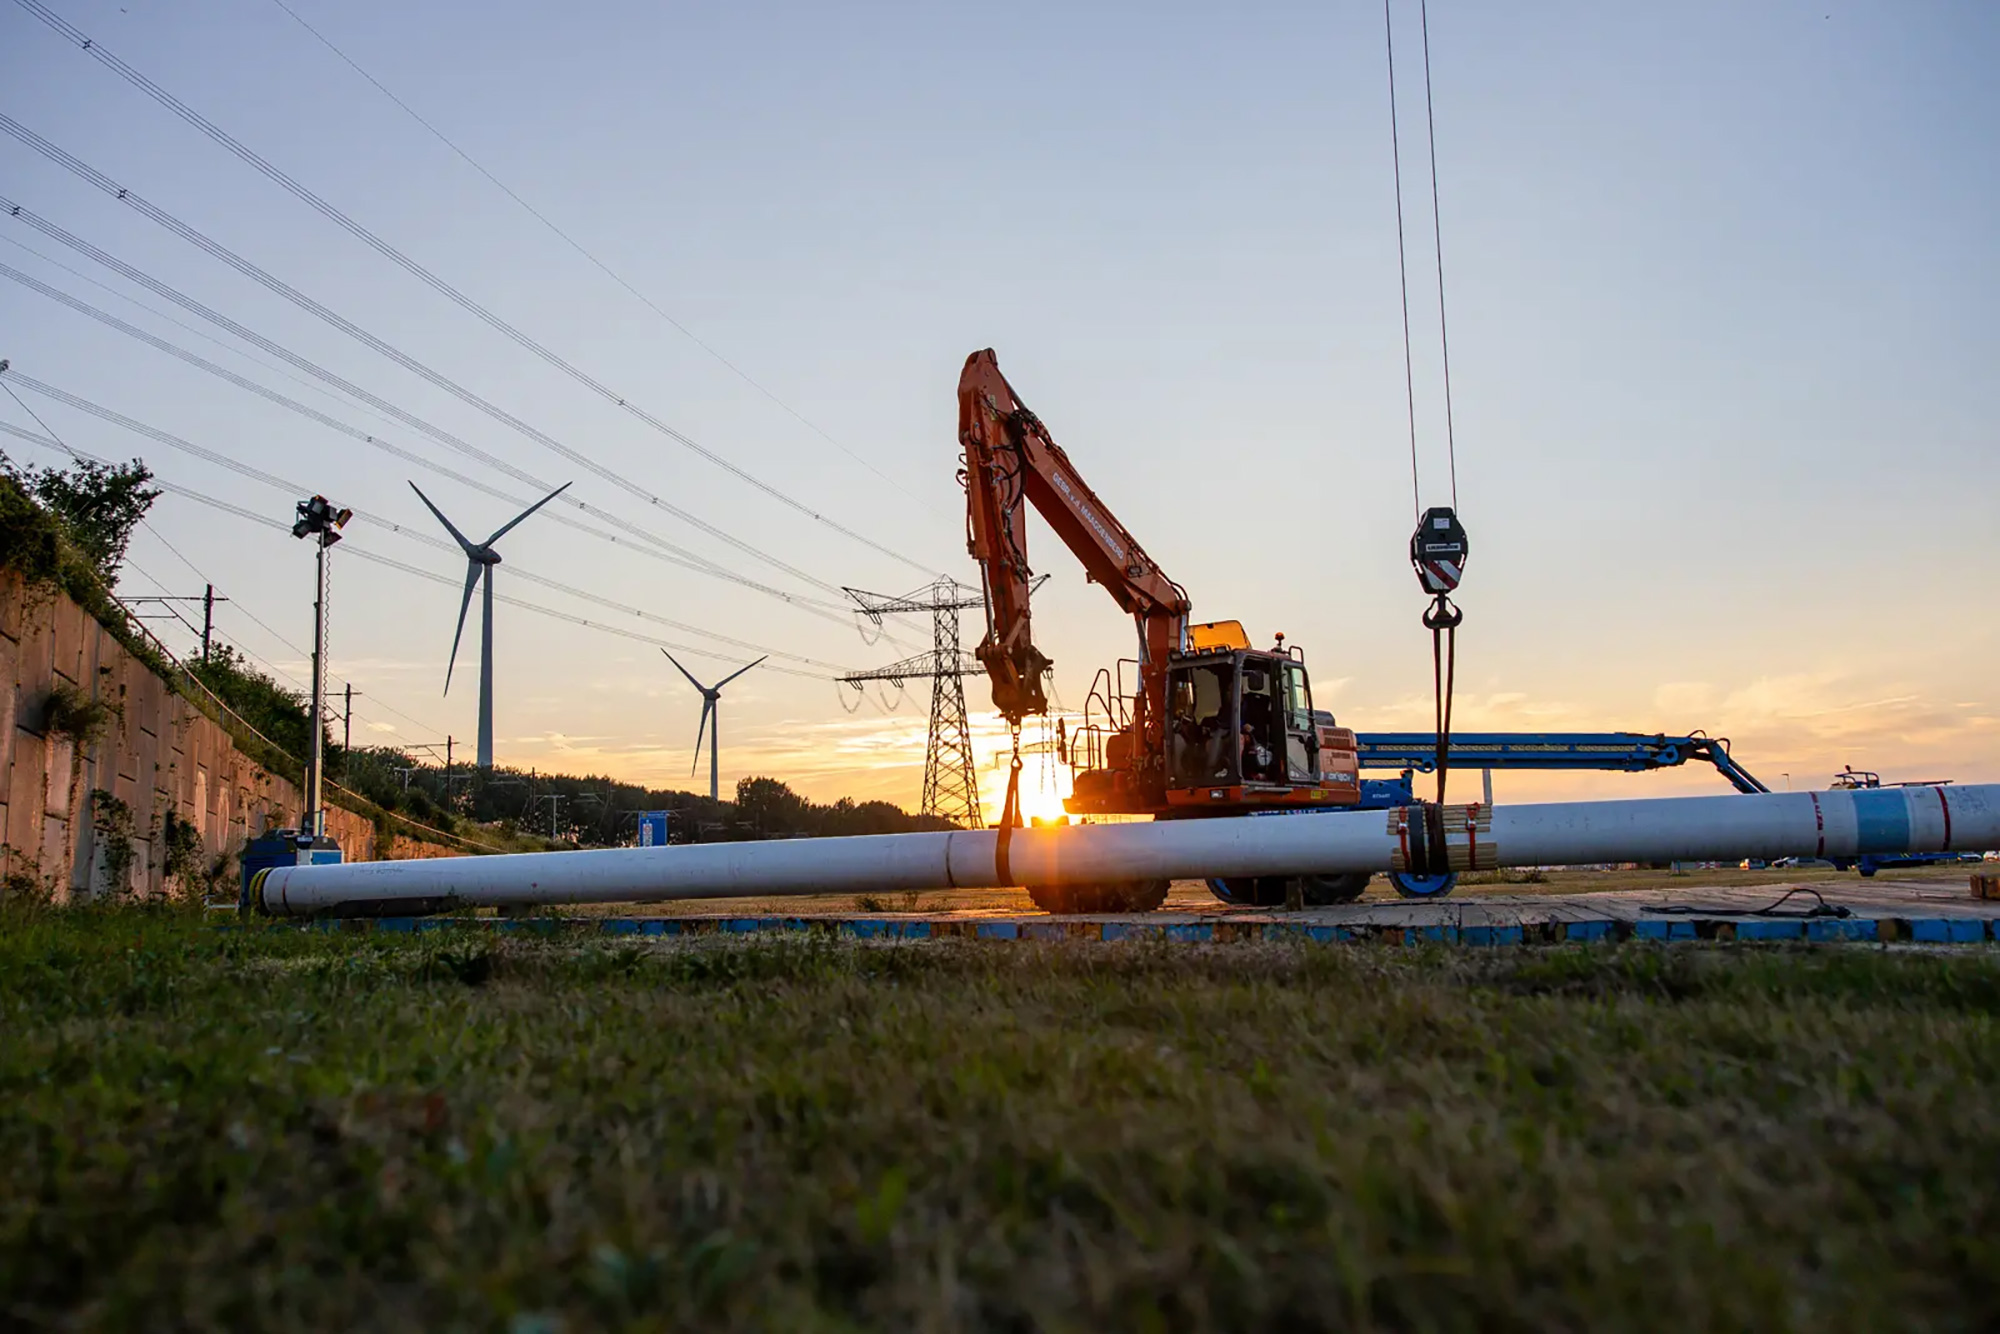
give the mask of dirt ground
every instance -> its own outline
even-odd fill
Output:
[[[1489,872],[1463,877],[1448,899],[1429,901],[1404,900],[1380,876],[1376,877],[1354,908],[1364,906],[1445,912],[1470,904],[1503,900],[1510,908],[1528,910],[1543,902],[1553,907],[1579,895],[1634,894],[1655,902],[1665,898],[1697,900],[1712,891],[1768,888],[1773,899],[1790,887],[1810,887],[1832,900],[1920,895],[1926,900],[1964,900],[1965,911],[2000,915],[2000,901],[1981,907],[1969,895],[1969,875],[1979,868],[1965,865],[1887,870],[1870,879],[1821,867],[1751,870],[1727,869],[1688,871],[1559,869],[1542,872]],[[709,917],[921,915],[931,917],[1040,914],[1022,889],[812,895],[564,908],[563,915]],[[1200,880],[1175,881],[1157,917],[1268,915],[1272,910],[1223,905]]]

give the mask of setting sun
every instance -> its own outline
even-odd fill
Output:
[[[1024,783],[1021,798],[1021,816],[1024,823],[1052,823],[1060,821],[1066,816],[1061,797],[1047,788],[1031,792]]]

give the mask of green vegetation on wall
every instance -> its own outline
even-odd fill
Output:
[[[66,681],[57,681],[43,706],[42,732],[46,735],[65,737],[78,745],[88,745],[101,737],[118,710],[108,702],[93,699],[78,687]]]
[[[191,654],[185,661],[186,673],[208,688],[234,712],[291,757],[302,757],[308,752],[311,732],[308,701],[300,694],[279,684],[270,676],[252,666],[244,655],[227,643],[215,641],[206,662]],[[324,728],[322,734],[330,769],[338,772],[338,749]]]

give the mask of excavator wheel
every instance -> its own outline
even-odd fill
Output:
[[[1405,898],[1422,899],[1440,899],[1450,894],[1459,879],[1455,871],[1421,875],[1409,872],[1391,872],[1388,876],[1389,882],[1399,895]]]
[[[1206,882],[1212,894],[1222,902],[1239,905],[1261,907],[1281,907],[1286,903],[1287,878],[1279,876],[1212,878]],[[1304,876],[1302,900],[1307,907],[1321,907],[1354,901],[1363,893],[1371,877],[1367,872]]]
[[[1361,896],[1372,878],[1369,872],[1346,873],[1305,877],[1303,900],[1307,906],[1317,907],[1353,902]]]
[[[1232,877],[1227,879],[1209,878],[1206,883],[1212,894],[1220,901],[1234,905],[1262,907],[1281,906],[1285,899],[1285,886],[1283,877]]]
[[[1160,907],[1168,893],[1170,882],[1163,879],[1059,886],[1028,886],[1028,893],[1035,905],[1048,913],[1059,915],[1150,912]]]

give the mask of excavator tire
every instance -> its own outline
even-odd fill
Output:
[[[1280,876],[1237,877],[1208,880],[1211,893],[1224,902],[1238,905],[1260,907],[1281,907],[1286,903],[1287,878]],[[1355,901],[1364,891],[1371,878],[1368,872],[1304,876],[1302,900],[1307,907],[1320,907]]]
[[[1372,878],[1370,872],[1352,872],[1343,874],[1309,876],[1305,877],[1303,900],[1308,907],[1327,906],[1352,902],[1359,898]]]
[[[1035,905],[1048,913],[1059,915],[1150,912],[1161,906],[1168,893],[1170,882],[1164,879],[1057,886],[1028,886],[1028,893]]]

